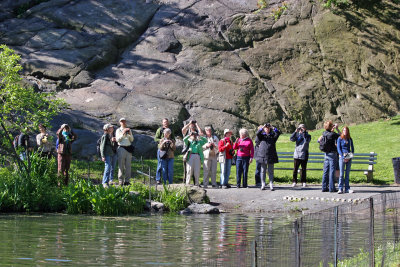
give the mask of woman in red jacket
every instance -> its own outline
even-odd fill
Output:
[[[224,132],[224,138],[223,138],[219,141],[218,148],[220,153],[219,154],[218,161],[220,162],[221,174],[220,179],[220,183],[225,189],[230,188],[229,181],[229,177],[231,169],[233,155],[234,155],[233,145],[231,140],[230,139],[232,135],[232,133],[229,129],[225,129]]]
[[[249,165],[252,161],[254,156],[254,147],[253,142],[249,136],[247,129],[241,129],[239,132],[240,138],[237,139],[233,146],[234,149],[237,150],[236,171],[236,178],[237,188],[240,188],[241,184],[241,177],[243,174],[243,188],[247,188],[247,184],[248,172]]]

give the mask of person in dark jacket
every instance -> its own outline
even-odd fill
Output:
[[[25,133],[28,131],[25,128],[25,131],[20,133],[20,134],[18,137],[17,143],[16,147],[21,147],[20,158],[22,160],[27,160],[28,152],[28,151],[30,148],[30,144],[29,135]]]
[[[311,135],[309,135],[304,124],[300,124],[296,130],[291,136],[290,139],[292,142],[296,142],[296,144],[293,158],[294,158],[293,182],[292,187],[295,187],[297,183],[297,179],[298,169],[301,165],[301,182],[303,187],[306,187],[306,171],[309,154],[309,144],[311,140]]]
[[[276,143],[281,133],[278,129],[274,127],[268,123],[263,126],[260,126],[257,132],[257,138],[256,143],[258,140],[259,145],[255,154],[255,158],[256,162],[260,164],[261,169],[260,173],[261,181],[261,190],[265,190],[265,184],[266,173],[267,169],[270,183],[269,184],[272,191],[274,190],[273,186],[274,174],[274,164],[279,162],[277,153],[276,148]]]
[[[100,152],[102,160],[105,164],[104,172],[102,181],[103,187],[108,188],[109,184],[113,183],[113,178],[114,172],[116,165],[118,156],[117,153],[117,149],[118,145],[116,141],[116,137],[113,136],[114,128],[111,124],[107,124],[103,126],[104,133],[101,138],[100,147]]]
[[[58,159],[58,175],[63,177],[65,186],[68,184],[69,177],[69,173],[70,165],[72,157],[72,144],[77,138],[77,136],[71,129],[68,124],[63,124],[57,132],[56,134],[59,140],[59,144],[57,149]]]
[[[341,134],[337,124],[333,124],[331,120],[324,122],[324,128],[325,130],[322,135],[318,140],[319,144],[323,137],[326,137],[326,147],[324,161],[322,183],[322,192],[337,192],[337,189],[335,187],[335,174],[336,166],[338,162],[338,156],[336,144],[337,140]],[[333,132],[336,128],[337,133]]]

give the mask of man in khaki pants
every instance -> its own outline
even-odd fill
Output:
[[[211,127],[207,126],[205,129],[207,141],[207,143],[203,145],[203,156],[204,154],[203,171],[204,177],[203,182],[204,188],[207,188],[209,183],[209,176],[211,176],[212,186],[214,188],[218,187],[217,186],[216,180],[217,162],[218,145],[219,139],[214,135],[212,135],[212,131]]]
[[[118,165],[119,169],[118,174],[119,185],[123,185],[130,180],[131,176],[131,165],[132,155],[133,151],[131,151],[131,143],[133,142],[134,138],[130,128],[127,127],[125,118],[122,118],[119,120],[121,127],[117,129],[116,134],[116,139],[119,145],[117,150],[118,158]]]

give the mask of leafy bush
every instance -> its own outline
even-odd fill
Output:
[[[57,181],[56,164],[55,159],[47,160],[34,153],[29,156],[31,163],[31,172],[29,176],[24,175],[24,173],[20,173],[11,166],[7,167],[1,169],[0,174],[1,183],[0,184],[0,211],[40,211],[51,212],[65,210],[65,204],[63,200],[63,192],[57,185]]]
[[[173,188],[173,189],[170,188],[165,185],[163,185],[164,189],[158,196],[158,201],[162,202],[169,211],[174,212],[179,211],[185,209],[188,205],[186,188],[184,189]]]

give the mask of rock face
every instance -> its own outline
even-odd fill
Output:
[[[21,54],[28,80],[40,90],[59,90],[58,96],[67,100],[71,109],[61,119],[68,119],[71,112],[77,112],[79,119],[92,121],[83,125],[83,130],[99,130],[98,126],[105,122],[117,123],[120,117],[126,117],[130,126],[136,129],[154,131],[160,126],[162,118],[168,117],[177,131],[188,118],[196,118],[201,126],[210,125],[220,133],[226,128],[238,129],[242,127],[253,128],[268,121],[286,131],[293,130],[295,125],[303,121],[310,130],[321,125],[324,120],[329,119],[348,124],[369,121],[398,114],[400,109],[400,62],[399,17],[400,5],[395,0],[369,1],[369,6],[351,6],[347,9],[332,11],[322,8],[319,1],[299,0],[287,0],[288,8],[276,21],[271,15],[273,10],[281,6],[283,1],[271,0],[266,8],[257,13],[257,0],[176,0],[168,1],[64,0],[34,1],[42,3],[33,6],[32,1],[5,1],[0,2],[0,42],[8,45]]]

